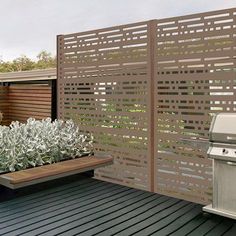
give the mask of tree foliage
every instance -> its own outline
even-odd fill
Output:
[[[56,58],[54,57],[52,57],[51,53],[49,53],[45,51],[41,51],[38,55],[37,58],[38,60],[36,64],[37,69],[41,69],[52,68],[56,66]]]
[[[46,51],[41,51],[37,56],[37,60],[35,61],[31,59],[24,55],[21,56],[17,58],[12,61],[8,61],[6,62],[0,59],[0,72],[7,72],[20,71],[24,71],[36,69],[41,69],[52,68],[56,67],[56,57],[52,56],[52,54]]]

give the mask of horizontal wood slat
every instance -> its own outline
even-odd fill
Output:
[[[25,91],[14,93],[11,91],[11,87],[9,90],[9,97],[10,97],[14,98],[12,99],[20,97],[25,98],[32,98],[36,99],[45,98],[51,98],[51,94],[49,89],[47,94],[45,94],[41,93],[38,89],[37,92],[35,91],[32,93],[27,92],[29,91]]]
[[[10,102],[11,100],[11,104],[16,105],[14,104],[19,104],[23,105],[25,104],[29,104],[33,107],[39,105],[51,105],[51,98],[42,98],[28,97],[18,96],[16,97],[11,97]]]

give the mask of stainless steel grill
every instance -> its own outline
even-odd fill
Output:
[[[208,149],[208,156],[213,159],[213,200],[212,204],[202,208],[204,211],[217,214],[236,219],[236,113],[220,113],[215,115],[212,121],[210,129],[210,145]]]

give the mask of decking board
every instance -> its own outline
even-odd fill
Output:
[[[13,225],[15,224],[13,223],[19,223],[19,221],[17,217],[16,217],[17,213],[21,213],[21,217],[20,221],[24,222],[25,225],[29,219],[31,223],[34,217],[38,217],[42,215],[44,215],[44,219],[48,217],[46,216],[50,216],[50,213],[57,215],[59,213],[63,210],[67,211],[74,207],[74,204],[77,203],[76,200],[79,195],[81,203],[85,197],[82,191],[86,191],[89,194],[93,195],[93,199],[99,196],[99,191],[106,189],[104,188],[109,188],[109,185],[107,186],[102,185],[97,187],[92,186],[89,188],[81,188],[81,191],[72,194],[63,201],[62,198],[66,197],[62,195],[61,198],[52,198],[49,200],[42,203],[41,201],[37,203],[31,204],[26,207],[27,206],[25,206],[12,209],[11,208],[10,215],[8,211],[7,214],[2,216],[0,221],[1,223],[6,222],[6,226]],[[112,186],[110,191],[114,190],[114,186]],[[16,218],[17,222],[11,222],[15,220]],[[67,208],[63,207],[67,206]],[[1,233],[1,228],[0,231]]]
[[[16,197],[8,201],[0,202],[0,236],[11,236],[22,235],[27,236],[42,235],[46,236],[61,235],[65,235],[69,236],[76,235],[85,236],[96,235],[101,236],[120,235],[124,236],[131,235],[140,235],[144,236],[149,235],[182,235],[195,235],[199,236],[204,235],[236,235],[235,221],[224,217],[207,214],[202,212],[202,206],[197,204],[165,196],[114,184],[76,175],[77,176],[69,181],[56,180],[53,185],[35,192],[25,191],[25,195]],[[70,179],[71,176],[64,179]]]
[[[56,227],[60,226],[61,222],[60,219],[63,218],[65,224],[69,219],[79,213],[87,210],[87,206],[90,206],[94,208],[97,204],[91,204],[98,202],[103,197],[97,197],[101,194],[96,194],[93,199],[89,199],[82,202],[80,206],[77,205],[79,201],[70,205],[66,204],[61,204],[56,211],[54,208],[48,210],[45,208],[47,212],[42,211],[41,214],[36,213],[30,217],[32,218],[27,218],[27,220],[21,221],[20,224],[16,224],[0,230],[0,235],[11,235],[11,236],[20,234],[33,235],[34,233],[31,231],[35,231],[35,235],[37,235],[37,229],[40,229],[40,232],[44,230],[39,228],[43,227],[47,227],[49,221],[54,227],[54,223],[56,223]],[[127,193],[124,192],[131,191],[123,188],[110,189],[110,191],[108,187],[107,192],[108,193],[104,193],[104,196],[109,198],[109,196],[117,197],[118,198]],[[78,194],[78,198],[80,197]]]

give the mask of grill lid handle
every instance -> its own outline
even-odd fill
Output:
[[[236,141],[236,136],[227,136],[227,140],[234,141]]]

